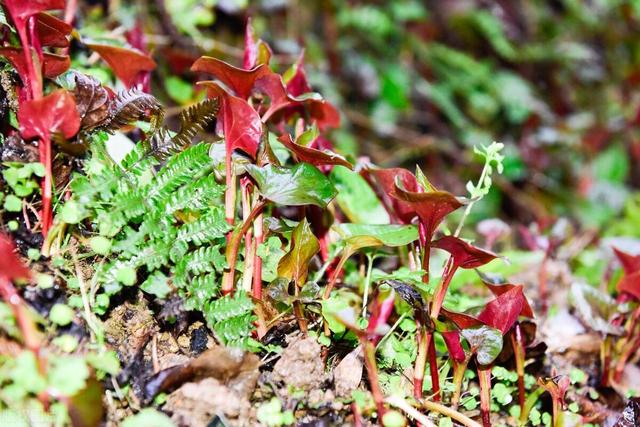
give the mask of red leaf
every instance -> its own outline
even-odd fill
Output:
[[[191,70],[197,72],[202,72],[213,75],[213,76],[236,94],[239,98],[246,99],[249,97],[257,79],[271,72],[263,63],[250,70],[246,70],[238,68],[218,59],[206,56],[202,56],[192,65]]]
[[[613,251],[622,265],[624,270],[625,274],[629,274],[634,273],[640,270],[640,255],[632,255],[622,251],[614,247],[613,246]]]
[[[69,46],[69,40],[67,37],[72,31],[72,26],[61,20],[47,13],[38,13],[36,17],[36,28],[37,36],[42,46],[46,46],[62,48]]]
[[[156,68],[156,63],[151,57],[137,50],[117,46],[98,44],[86,44],[86,46],[97,52],[104,61],[107,62],[114,73],[124,84],[128,88],[133,87],[137,82],[138,78],[146,72],[150,72]]]
[[[509,291],[514,288],[518,287],[523,289],[523,285],[506,284],[502,284],[498,285],[484,282],[485,286],[487,286],[493,294],[495,296],[499,296]],[[523,306],[520,316],[531,318],[534,318],[534,314],[532,309],[523,291]]]
[[[411,204],[393,197],[392,194],[395,190],[397,180],[401,183],[404,188],[410,191],[419,191],[421,190],[414,175],[408,170],[401,168],[391,168],[389,169],[383,169],[371,170],[377,181],[384,193],[385,198],[384,202],[395,214],[398,221],[405,224],[410,224],[412,220],[416,215],[415,211]]]
[[[524,305],[526,300],[523,293],[521,285],[518,285],[503,293],[493,300],[488,303],[478,317],[478,319],[487,325],[501,331],[503,335],[507,333],[524,310]]]
[[[636,299],[640,300],[640,270],[630,274],[625,274],[620,280],[617,285],[618,292],[623,293],[627,293],[631,295]]]
[[[37,136],[43,139],[48,140],[52,132],[61,132],[67,140],[76,134],[80,126],[80,120],[73,95],[65,90],[57,90],[40,99],[31,100],[21,103],[18,113],[21,135],[26,139],[32,138]]]
[[[458,331],[446,331],[441,333],[446,345],[450,355],[456,362],[460,363],[464,361],[466,357],[464,350],[460,342],[460,337]]]
[[[227,150],[227,156],[230,156],[233,150],[240,149],[255,158],[261,136],[262,130],[262,123],[257,112],[243,99],[233,96],[227,94],[223,99],[221,112],[222,116],[222,127],[225,138]]]
[[[453,322],[457,326],[461,329],[468,329],[482,324],[482,322],[476,318],[468,314],[464,313],[456,312],[448,310],[443,307],[441,310],[441,314],[447,319]]]
[[[452,255],[456,266],[467,269],[476,268],[481,266],[497,258],[497,255],[469,244],[459,238],[452,236],[445,236],[440,239],[432,242],[432,247],[442,249],[448,252]]]
[[[293,66],[293,73],[291,77],[287,80],[286,85],[287,92],[296,97],[301,95],[305,93],[312,92],[312,90],[307,80],[306,74],[304,70],[304,50],[300,55],[297,61]]]
[[[253,28],[251,24],[251,18],[248,18],[245,30],[244,50],[243,61],[243,67],[245,70],[249,70],[257,65],[258,51],[254,36]]]
[[[28,19],[30,17],[38,13],[54,9],[65,9],[65,0],[11,0],[4,3],[14,21],[17,26],[23,26]]]
[[[409,204],[417,215],[425,228],[426,241],[430,241],[437,228],[447,215],[464,205],[450,193],[443,191],[413,192],[400,188],[396,183],[392,196]]]
[[[312,164],[316,166],[329,165],[341,165],[351,169],[354,167],[347,160],[333,152],[320,150],[300,145],[292,141],[291,137],[288,133],[284,133],[278,140],[297,156],[298,161]]]
[[[43,66],[43,73],[46,78],[54,78],[67,70],[70,66],[70,57],[65,55],[63,56],[50,53],[44,53],[43,56],[44,61]],[[0,47],[0,56],[3,56],[9,60],[22,78],[28,76],[28,72],[22,48],[8,47]]]
[[[30,279],[30,272],[24,265],[17,256],[15,247],[11,239],[4,234],[0,234],[0,276],[6,276],[9,280],[24,279]]]
[[[338,111],[329,103],[324,100],[319,94],[313,93],[309,93],[303,96],[299,97],[292,96],[285,87],[281,76],[270,71],[255,81],[255,90],[265,94],[270,98],[270,106],[263,115],[263,121],[265,122],[275,113],[285,108],[284,118],[287,118],[299,112],[302,117],[306,109],[310,118],[314,121],[321,130],[331,127],[339,127],[340,121],[340,116]]]

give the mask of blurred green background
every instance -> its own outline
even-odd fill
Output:
[[[314,88],[341,109],[343,126],[328,137],[341,153],[367,157],[381,166],[421,167],[436,185],[463,196],[465,182],[478,176],[482,167],[471,147],[497,140],[506,144],[505,171],[474,213],[475,219],[494,217],[525,222],[537,220],[543,224],[560,216],[568,216],[585,227],[602,229],[608,234],[640,236],[640,199],[635,195],[640,182],[638,117],[640,72],[640,1],[607,0],[503,1],[458,0],[430,1],[261,0],[155,0],[151,1],[81,1],[83,21],[76,23],[83,37],[117,37],[137,29],[145,34],[144,43],[159,64],[152,81],[153,94],[177,106],[188,104],[201,95],[196,90],[188,68],[192,60],[205,53],[241,65],[245,22],[251,16],[256,35],[269,43],[274,52],[272,63],[282,71],[295,62],[304,49],[307,74]],[[86,65],[86,58],[78,57],[76,66]]]

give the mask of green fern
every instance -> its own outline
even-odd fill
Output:
[[[214,208],[212,211],[193,222],[182,226],[178,231],[171,252],[171,259],[175,262],[186,254],[191,243],[197,246],[201,246],[218,238],[222,238],[231,228],[226,222],[223,208]]]
[[[256,319],[252,313],[254,308],[254,303],[245,292],[239,291],[233,296],[228,295],[210,302],[205,306],[204,313],[209,326],[213,329],[217,336],[225,345],[238,347],[247,348],[252,333],[254,329],[253,323]]]

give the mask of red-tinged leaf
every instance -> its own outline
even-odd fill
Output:
[[[192,64],[197,60],[199,56],[186,51],[169,47],[164,47],[160,52],[161,57],[165,59],[169,66],[173,74],[181,74],[189,70]]]
[[[38,13],[36,17],[36,32],[41,46],[45,46],[61,48],[69,46],[69,39],[66,37],[70,35],[73,27],[62,20],[46,13]]]
[[[463,203],[450,193],[443,191],[413,192],[399,187],[396,181],[396,186],[391,195],[409,204],[417,215],[425,228],[426,241],[430,241],[437,228],[447,215],[461,207]]]
[[[66,55],[58,55],[50,53],[43,53],[43,73],[46,78],[55,78],[70,68],[70,58]],[[28,72],[22,48],[8,47],[0,47],[0,55],[6,58],[14,66],[20,77],[28,76]]]
[[[243,67],[245,70],[249,70],[257,65],[258,51],[257,45],[255,41],[254,33],[253,28],[251,24],[251,18],[247,18],[247,23],[245,29],[244,49],[243,62]]]
[[[284,74],[288,77],[286,80],[286,86],[287,92],[296,97],[312,91],[307,79],[304,69],[304,50],[300,55],[296,63]]]
[[[319,252],[319,241],[313,233],[309,224],[305,217],[293,230],[291,240],[291,248],[279,261],[277,267],[277,275],[294,281],[297,286],[302,287],[306,281],[310,261]]]
[[[308,93],[300,97],[292,96],[285,87],[281,76],[277,74],[269,72],[256,80],[255,85],[255,90],[268,96],[270,100],[270,104],[262,119],[264,123],[274,114],[281,110],[286,109],[283,116],[287,119],[296,113],[304,117],[308,116],[321,130],[331,127],[335,128],[340,126],[340,116],[338,111],[331,104],[326,101],[317,93]]]
[[[51,133],[59,132],[63,134],[66,139],[70,138],[76,134],[80,126],[80,118],[76,108],[75,100],[72,94],[65,90],[57,90],[40,99],[26,101],[21,104],[18,112],[18,116],[22,137],[26,139],[37,137],[48,140]]]
[[[324,130],[328,128],[338,128],[340,125],[340,115],[337,109],[330,103],[323,99],[317,99],[313,98],[303,102],[307,108],[310,116],[314,121],[320,130]]]
[[[446,236],[433,242],[432,243],[432,247],[438,248],[446,251],[450,253],[454,260],[454,264],[459,267],[467,269],[476,268],[488,263],[498,257],[493,253],[476,247],[454,236]]]
[[[245,100],[231,95],[225,95],[223,99],[221,111],[222,117],[222,127],[225,138],[227,150],[227,156],[230,156],[233,150],[240,149],[251,156],[255,157],[259,144],[262,132],[262,123],[258,114]]]
[[[490,289],[494,296],[498,297],[507,292],[515,288],[519,288],[523,289],[523,285],[506,284],[502,284],[498,285],[484,282],[485,286]],[[530,318],[534,318],[534,314],[532,309],[528,301],[524,295],[524,292],[522,292],[523,296],[523,307],[520,316]]]
[[[518,285],[503,293],[493,300],[488,303],[477,318],[485,324],[501,331],[503,335],[508,332],[521,314],[524,308],[525,298],[522,290],[522,286]]]
[[[341,165],[353,170],[353,166],[347,160],[335,153],[328,151],[324,151],[311,148],[300,145],[292,141],[291,137],[287,132],[278,139],[281,143],[296,155],[298,161],[312,164],[316,166],[327,165]]]
[[[416,215],[415,211],[411,204],[393,197],[392,194],[395,190],[396,184],[396,179],[406,190],[417,192],[421,190],[414,175],[408,170],[401,168],[392,168],[388,169],[383,169],[371,170],[383,192],[383,200],[389,209],[393,211],[398,221],[402,223],[409,224]]]
[[[86,44],[87,47],[97,52],[100,56],[110,67],[114,73],[124,84],[128,88],[133,87],[144,73],[150,72],[156,68],[156,63],[151,57],[137,50],[117,46],[98,44]]]
[[[0,233],[0,276],[4,276],[10,280],[25,279],[30,279],[30,272],[20,260],[16,254],[16,249],[10,237]]]
[[[235,93],[239,98],[246,99],[250,96],[252,90],[257,79],[271,72],[263,63],[250,70],[246,70],[238,68],[218,59],[206,56],[202,56],[192,65],[191,70],[197,72],[201,72],[213,75],[218,80]]]
[[[482,325],[482,322],[475,317],[471,315],[464,313],[452,311],[442,308],[441,311],[441,315],[445,318],[453,322],[457,326],[461,329],[466,329],[473,328],[477,326]]]
[[[281,76],[274,73],[269,73],[264,75],[256,80],[254,88],[257,92],[262,93],[268,96],[270,101],[269,108],[263,114],[263,121],[267,121],[271,115],[283,108],[297,103],[298,102],[288,95]]]
[[[11,0],[4,3],[14,21],[17,26],[22,25],[23,27],[29,17],[44,11],[58,9],[65,9],[65,0]]]
[[[458,331],[446,331],[441,333],[446,345],[450,355],[456,362],[461,363],[466,359],[466,355],[462,346],[460,342],[460,336]]]
[[[640,270],[630,274],[624,274],[618,283],[617,288],[618,292],[622,293],[626,293],[632,296],[636,299],[640,300]]]
[[[563,410],[565,407],[565,395],[571,384],[570,378],[565,375],[557,375],[556,369],[552,367],[552,377],[543,378],[539,377],[536,382],[547,391],[549,392],[553,400],[559,403]]]
[[[634,273],[640,271],[640,255],[632,255],[622,251],[614,247],[613,248],[614,252],[621,264],[624,270],[625,274],[629,274]]]

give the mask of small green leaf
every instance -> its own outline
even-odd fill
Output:
[[[470,346],[473,353],[476,354],[477,362],[482,365],[488,365],[492,363],[499,354],[502,349],[503,343],[503,339],[501,331],[485,325],[479,327],[461,330],[461,335],[466,339]]]
[[[168,283],[168,277],[163,273],[159,271],[156,271],[148,277],[140,286],[143,291],[156,296],[161,299],[163,299],[171,292],[171,288]]]
[[[87,362],[96,369],[104,372],[110,375],[117,375],[120,370],[120,362],[117,355],[114,351],[105,351],[99,354],[95,353],[88,353],[86,357]]]
[[[56,303],[51,309],[49,315],[50,320],[60,326],[65,326],[71,323],[74,317],[74,311],[68,306],[64,304]]]
[[[100,255],[107,255],[110,253],[112,242],[111,240],[105,237],[101,236],[96,236],[89,239],[89,244],[92,250],[96,253]]]
[[[22,200],[16,196],[12,194],[8,194],[5,199],[4,204],[4,209],[10,212],[20,212],[22,209]]]
[[[120,283],[126,286],[131,286],[135,284],[136,278],[136,272],[134,268],[128,267],[121,267],[116,274],[116,280]]]
[[[260,168],[251,164],[246,166],[246,170],[256,181],[261,194],[266,198],[281,205],[297,206],[313,204],[324,208],[337,195],[337,190],[325,175],[316,167],[307,163],[299,163],[291,169],[270,165]]]
[[[72,396],[84,388],[90,373],[87,365],[84,359],[74,356],[62,356],[54,358],[51,362],[50,368],[48,372],[48,383],[53,395]]]
[[[138,413],[125,419],[120,426],[125,427],[146,427],[150,426],[159,427],[174,427],[173,423],[168,416],[153,408],[144,408]]]
[[[77,202],[72,199],[66,202],[62,207],[60,211],[61,220],[69,224],[76,224],[80,222],[84,217],[80,206]]]

